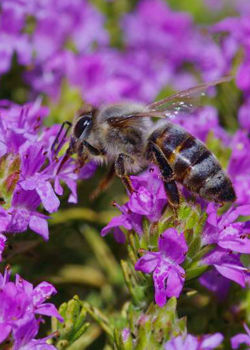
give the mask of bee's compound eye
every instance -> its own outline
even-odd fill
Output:
[[[78,121],[75,126],[74,129],[74,135],[76,138],[80,138],[83,134],[84,130],[86,133],[87,131],[90,127],[92,123],[91,117],[87,116],[82,116]]]

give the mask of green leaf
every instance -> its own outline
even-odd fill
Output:
[[[9,209],[11,205],[12,197],[17,183],[19,179],[20,173],[20,167],[21,163],[20,156],[9,153],[10,154],[6,154],[0,158],[0,203],[5,209]]]
[[[85,333],[89,326],[89,324],[86,320],[86,309],[82,307],[82,306],[77,295],[75,297],[67,302],[62,304],[59,309],[59,313],[61,314],[64,319],[64,323],[61,323],[54,318],[52,320],[52,330],[58,332],[59,336],[56,342],[57,348],[62,350],[67,348],[77,340]]]
[[[191,267],[187,269],[186,270],[186,278],[185,276],[186,281],[191,279],[196,278],[202,275],[209,267],[205,265],[198,266],[195,262],[195,264],[191,265]]]

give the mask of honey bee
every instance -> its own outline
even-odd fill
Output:
[[[221,203],[235,200],[236,198],[232,183],[213,154],[203,143],[177,124],[173,123],[169,117],[180,112],[190,112],[194,106],[192,101],[210,87],[229,80],[227,77],[210,83],[202,84],[180,92],[148,105],[128,103],[106,105],[98,109],[90,105],[85,105],[81,111],[76,115],[73,121],[70,144],[62,163],[73,153],[77,153],[80,166],[92,159],[101,163],[106,163],[110,165],[109,173],[101,182],[94,193],[93,197],[106,188],[115,174],[120,178],[130,194],[134,190],[128,175],[139,173],[153,163],[158,166],[163,181],[170,205],[175,208],[179,207],[180,197],[176,182],[183,184],[190,191],[206,200]],[[154,123],[153,118],[162,118]]]

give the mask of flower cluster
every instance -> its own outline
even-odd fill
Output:
[[[224,59],[229,65],[233,66],[233,61],[239,52],[244,52],[243,59],[237,68],[236,81],[237,87],[243,91],[244,99],[244,103],[241,107],[238,112],[238,118],[241,126],[245,129],[250,130],[249,118],[250,84],[249,74],[250,64],[250,56],[249,33],[249,23],[250,19],[249,4],[247,10],[247,6],[243,7],[242,15],[239,17],[229,17],[214,25],[212,31],[218,34],[219,32],[221,35],[221,45],[224,49],[223,51]]]
[[[209,253],[203,256],[199,264],[213,268],[201,277],[200,282],[209,289],[216,293],[220,297],[226,294],[230,284],[226,281],[231,280],[243,287],[246,285],[247,273],[247,269],[242,264],[240,260],[240,254],[246,254],[250,253],[250,240],[248,239],[249,229],[249,221],[241,222],[236,221],[241,216],[249,216],[250,210],[250,205],[241,205],[233,207],[220,216],[216,213],[218,208],[215,204],[211,203],[206,207],[207,218],[201,233],[201,242],[200,249],[207,247],[211,247]],[[125,236],[121,226],[127,230],[134,230],[139,236],[143,238],[143,220],[146,219],[151,223],[158,224],[163,218],[162,216],[167,205],[167,200],[162,180],[156,167],[152,167],[144,173],[138,176],[131,176],[131,180],[135,191],[130,195],[129,200],[126,204],[122,206],[116,205],[122,213],[119,217],[114,217],[107,226],[103,228],[101,234],[105,235],[112,230],[118,242],[125,243]],[[136,262],[135,269],[147,273],[152,273],[154,282],[156,303],[162,307],[166,302],[166,298],[173,296],[179,297],[185,280],[185,270],[179,265],[184,262],[188,249],[186,239],[181,231],[178,233],[175,228],[170,228],[159,235],[158,245],[155,250],[147,252],[143,249],[143,256]]]
[[[133,12],[121,17],[120,26],[123,33],[125,50],[123,52],[109,46],[109,37],[107,32],[104,28],[104,18],[102,14],[85,0],[64,1],[51,3],[40,1],[32,3],[15,1],[9,2],[5,0],[2,5],[0,35],[2,40],[1,53],[0,73],[4,74],[10,70],[12,57],[15,52],[19,64],[26,67],[24,78],[36,93],[43,92],[52,97],[57,97],[60,91],[60,86],[63,78],[68,79],[71,84],[79,87],[85,99],[90,102],[97,104],[125,99],[145,101],[151,101],[156,97],[160,90],[168,84],[172,84],[176,88],[184,88],[195,84],[196,80],[193,74],[188,72],[183,68],[185,64],[191,64],[201,75],[203,80],[211,80],[226,74],[230,67],[224,57],[223,52],[209,34],[204,35],[194,24],[190,15],[172,11],[163,0],[154,1],[148,0],[141,0]]]
[[[83,167],[80,173],[75,172],[76,166],[74,159],[69,159],[60,166],[64,155],[58,156],[59,148],[55,151],[52,146],[59,129],[56,125],[50,128],[45,128],[41,126],[43,120],[48,112],[47,108],[41,106],[41,101],[39,99],[34,103],[30,103],[23,106],[16,105],[6,101],[1,101],[0,111],[1,115],[0,126],[0,166],[1,178],[0,183],[1,203],[0,214],[1,220],[0,224],[1,240],[1,255],[4,248],[5,238],[4,234],[9,233],[18,233],[26,231],[29,228],[40,235],[47,241],[49,235],[47,219],[49,217],[38,210],[41,203],[47,212],[51,213],[57,210],[60,204],[58,197],[63,194],[63,188],[61,182],[65,183],[71,191],[69,198],[69,202],[77,203],[76,183],[77,179],[82,177],[87,178],[92,175],[95,169],[95,165]]]
[[[167,203],[166,192],[165,194],[164,186],[159,174],[159,170],[155,167],[152,167],[139,176],[131,176],[132,185],[135,190],[130,197],[128,203],[120,207],[116,202],[115,204],[122,213],[122,215],[118,217],[114,217],[107,226],[102,229],[101,234],[103,236],[112,231],[113,231],[115,239],[119,242],[125,242],[125,237],[119,226],[121,226],[128,230],[132,229],[140,235],[143,235],[142,220],[144,216],[153,222],[157,222],[160,219],[163,209]]]
[[[1,14],[1,26],[0,30],[1,42],[1,55],[0,70],[1,74],[7,72],[11,66],[11,61],[14,53],[16,53],[19,64],[29,67],[26,73],[26,79],[31,85],[35,91],[42,91],[52,96],[57,96],[58,92],[58,85],[69,67],[64,64],[70,60],[71,50],[66,47],[71,47],[79,53],[84,52],[86,54],[91,51],[93,44],[97,43],[101,46],[108,43],[108,37],[106,32],[103,27],[104,18],[100,13],[91,6],[88,2],[83,0],[46,2],[39,0],[31,3],[28,1],[21,2],[4,0],[2,3]]]
[[[10,281],[10,271],[6,268],[4,275],[0,275],[0,292],[1,296],[0,317],[0,343],[8,341],[12,343],[13,341],[13,350],[26,350],[45,349],[51,350],[56,348],[54,346],[47,344],[46,340],[50,337],[39,339],[35,339],[36,336],[39,330],[39,325],[42,321],[42,316],[56,317],[60,322],[64,321],[53,304],[45,302],[46,300],[56,293],[56,289],[48,282],[42,282],[34,288],[31,283],[23,279],[18,275],[16,275],[15,283]]]
[[[247,270],[242,264],[240,260],[240,253],[250,254],[250,241],[248,238],[249,222],[235,222],[239,216],[248,216],[250,211],[250,206],[248,205],[232,208],[222,215],[218,217],[215,205],[209,204],[207,208],[208,217],[204,229],[202,239],[204,245],[211,244],[216,244],[216,248],[203,258],[203,264],[212,265],[215,269],[204,274],[201,279],[201,283],[216,293],[220,297],[224,296],[227,292],[229,285],[225,280],[216,274],[216,271],[222,276],[235,282],[244,287],[246,286]],[[218,280],[218,284],[214,282]]]
[[[0,99],[0,259],[4,250],[8,236],[31,230],[48,240],[49,235],[48,220],[50,214],[58,210],[65,184],[69,191],[69,203],[77,203],[77,179],[88,179],[95,172],[96,164],[91,162],[79,170],[79,162],[65,156],[68,138],[63,134],[55,145],[60,126],[44,127],[43,123],[49,108],[42,106],[40,94],[48,95],[46,101],[54,106],[63,86],[77,87],[85,101],[98,106],[104,103],[130,100],[148,103],[169,90],[185,89],[201,81],[211,81],[236,71],[236,83],[243,100],[231,82],[228,86],[234,93],[231,103],[236,104],[240,129],[233,135],[223,129],[219,119],[221,113],[227,126],[227,114],[223,99],[223,87],[218,89],[222,97],[218,104],[195,110],[190,116],[185,113],[173,117],[172,122],[180,125],[208,145],[212,138],[214,147],[232,181],[238,199],[230,206],[221,206],[194,197],[178,182],[181,199],[180,207],[174,209],[170,206],[159,169],[153,165],[142,174],[130,177],[133,190],[125,204],[114,203],[121,213],[100,230],[103,237],[111,231],[118,243],[127,243],[129,259],[122,262],[122,268],[131,298],[130,306],[123,309],[121,324],[127,323],[119,338],[119,330],[114,337],[114,341],[130,342],[128,350],[141,340],[159,344],[166,349],[214,349],[223,342],[222,333],[206,334],[222,330],[217,329],[204,331],[204,335],[196,336],[187,333],[186,320],[177,317],[176,300],[184,303],[195,287],[195,293],[206,288],[215,294],[220,301],[226,297],[232,287],[244,288],[249,281],[249,272],[244,264],[244,255],[250,253],[250,163],[248,151],[250,147],[250,45],[249,36],[250,10],[249,1],[204,0],[204,7],[220,9],[229,5],[239,16],[224,19],[211,27],[200,28],[189,13],[173,11],[164,0],[140,0],[132,10],[117,16],[112,23],[118,27],[108,32],[104,15],[88,0],[58,0],[54,1],[2,0],[0,15],[0,75],[3,80],[17,68],[29,93],[25,98],[35,100],[22,106]],[[16,282],[10,282],[10,272],[6,269],[5,274],[0,276],[0,342],[7,346],[10,341],[14,350],[56,349],[47,343],[48,338],[36,339],[43,314],[63,321],[53,304],[44,301],[57,291],[50,283],[42,282],[36,288],[16,274]],[[84,321],[87,314],[99,321],[102,329],[107,330],[108,338],[112,339],[113,330],[101,313],[84,302],[81,306],[78,298],[62,306],[70,326],[65,334],[62,326],[58,348],[65,347],[64,339],[75,341],[90,325]],[[233,350],[243,344],[250,345],[248,327],[244,325],[247,334],[232,332],[231,343]],[[117,31],[121,31],[120,46],[110,45],[110,37]],[[107,1],[104,9],[114,14],[115,2]],[[97,247],[96,252],[104,259],[108,254]],[[111,287],[101,305],[105,305],[112,292]],[[110,264],[111,258],[104,270],[110,271]],[[122,319],[127,312],[127,320]]]
[[[232,149],[232,153],[229,164],[228,169],[229,174],[232,179],[236,191],[237,197],[237,203],[241,205],[250,203],[250,192],[249,188],[250,184],[250,175],[249,177],[250,162],[249,158],[248,151],[250,145],[250,141],[247,133],[243,130],[238,130],[233,137],[230,145]]]

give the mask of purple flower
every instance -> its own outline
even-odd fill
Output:
[[[59,314],[54,305],[46,302],[49,297],[57,292],[55,288],[47,282],[40,283],[37,287],[33,288],[32,284],[16,275],[16,279],[15,283],[10,281],[10,273],[6,268],[4,276],[0,275],[0,292],[1,296],[0,315],[0,341],[1,343],[6,340],[10,335],[14,342],[13,350],[22,349],[30,342],[35,344],[36,340],[32,339],[38,334],[40,319],[36,318],[36,314],[56,317],[59,321],[63,321],[62,317]],[[40,343],[38,339],[36,343]]]
[[[199,282],[205,287],[216,295],[221,302],[224,301],[228,293],[231,284],[229,279],[226,278],[221,275],[215,268],[212,269],[206,272],[199,278]]]
[[[239,66],[236,78],[236,82],[238,87],[247,93],[249,93],[250,89],[249,70],[249,55],[250,51],[249,38],[249,29],[250,31],[249,22],[249,13],[240,17],[231,18],[227,18],[216,24],[213,29],[216,32],[220,32],[227,33],[226,39],[224,39],[224,42],[229,43],[231,47],[229,61],[233,61],[232,60],[235,54],[240,48],[243,48],[245,52],[245,57],[243,61]],[[226,59],[228,59],[228,50],[226,50]]]
[[[27,297],[29,297],[33,312],[36,314],[44,315],[52,317],[56,317],[59,321],[63,322],[63,319],[58,312],[54,305],[50,303],[45,303],[52,295],[57,293],[57,292],[53,285],[47,282],[42,282],[34,288],[33,288],[32,284],[24,280],[18,275],[16,275],[16,286],[18,290],[25,293]]]
[[[134,191],[130,196],[128,203],[122,206],[116,205],[118,209],[122,212],[121,216],[113,218],[109,224],[103,228],[101,233],[104,237],[110,230],[113,230],[115,236],[118,241],[123,242],[125,238],[119,226],[123,226],[128,230],[134,229],[137,234],[142,235],[142,219],[144,215],[149,220],[156,223],[161,217],[163,209],[167,203],[166,193],[165,192],[163,182],[156,167],[151,167],[151,168],[138,176],[131,176],[131,180],[134,190]]]
[[[236,192],[237,198],[237,204],[246,204],[250,203],[250,159],[248,155],[250,145],[250,141],[246,133],[240,130],[234,135],[234,136],[230,145],[232,152],[228,168],[228,172],[231,178]]]
[[[6,216],[9,220],[4,232],[17,233],[26,231],[28,227],[35,232],[41,235],[44,239],[48,240],[49,237],[48,224],[47,222],[48,216],[36,211],[41,202],[40,198],[35,191],[25,191],[18,186],[12,200],[12,207],[6,212]]]
[[[7,153],[17,153],[19,149],[26,141],[35,142],[39,136],[37,134],[43,120],[47,116],[48,112],[47,108],[41,106],[41,100],[37,99],[34,103],[29,103],[22,106],[17,105],[12,103],[8,101],[0,101],[0,111],[1,115],[0,126],[1,133],[0,140],[0,157]]]
[[[163,55],[170,58],[176,65],[183,58],[183,54],[189,42],[190,36],[192,32],[192,22],[191,18],[188,14],[175,12],[171,11],[163,1],[159,1],[143,0],[145,1],[140,1],[135,12],[125,16],[122,23],[125,34],[125,41],[130,47],[134,48],[148,50],[154,54]],[[176,47],[176,42],[183,42],[184,47],[180,46]],[[170,50],[175,46],[177,50]]]
[[[128,328],[124,328],[122,331],[122,341],[125,343],[128,339],[130,335],[130,329]]]
[[[250,99],[248,99],[239,109],[238,116],[239,122],[242,128],[247,130],[249,133],[250,129]]]
[[[0,122],[0,166],[4,170],[0,184],[0,189],[4,208],[0,208],[0,234],[5,233],[17,233],[26,231],[29,228],[39,234],[47,240],[49,236],[47,216],[39,212],[38,209],[41,204],[50,213],[56,211],[60,204],[59,197],[64,193],[62,183],[66,184],[70,191],[69,202],[77,203],[77,180],[80,178],[87,178],[91,176],[96,168],[96,164],[90,163],[83,167],[79,173],[76,172],[76,160],[69,158],[61,167],[61,163],[64,156],[57,156],[60,150],[54,151],[52,146],[60,126],[58,125],[51,128],[43,128],[41,124],[43,119],[48,114],[48,109],[41,106],[41,100],[37,99],[33,104],[31,103],[21,106],[12,103],[8,101],[0,101],[0,111],[1,115]],[[1,235],[0,258],[3,251],[5,236]],[[61,144],[61,147],[68,141],[64,140]]]
[[[182,336],[178,336],[174,338],[173,338],[166,343],[164,348],[167,350],[211,350],[216,348],[221,344],[223,340],[223,336],[219,333],[216,333],[212,335],[205,335],[197,337],[193,336],[194,335],[189,334],[184,337]]]
[[[247,237],[247,233],[248,234],[245,222],[235,222],[240,215],[245,216],[249,216],[250,212],[250,205],[241,206],[234,208],[229,209],[226,213],[218,217],[216,207],[213,203],[210,203],[207,208],[208,217],[203,233],[202,238],[203,244],[212,244],[216,243],[219,247],[242,253],[250,253],[250,241]]]
[[[246,279],[246,274],[247,270],[240,261],[239,255],[234,254],[230,251],[225,249],[220,248],[216,248],[205,256],[202,260],[202,263],[206,265],[210,265],[214,266],[217,271],[223,276],[237,283],[243,287],[245,287]]]
[[[12,350],[56,350],[56,347],[47,343],[47,340],[51,338],[51,336],[50,336],[40,339],[32,339],[27,343],[18,345]],[[54,336],[53,334],[52,336]]]
[[[4,235],[0,233],[0,262],[2,259],[2,254],[4,250],[5,246],[5,243],[7,239],[5,235],[4,237]]]
[[[250,68],[250,61],[249,63],[250,57],[250,52],[247,52],[246,56],[241,65],[239,66],[236,78],[237,87],[244,91],[249,95],[250,89],[250,80],[249,76]],[[250,15],[249,18],[250,20]],[[249,47],[248,50],[250,49]]]
[[[77,55],[83,53],[85,55],[93,50],[94,45],[104,46],[108,44],[109,40],[107,32],[104,28],[104,17],[90,4],[86,1],[77,0],[73,1],[63,0],[65,1],[49,3],[43,3],[39,11],[34,11],[33,16],[36,17],[36,27],[30,38],[35,55],[34,62],[34,69],[30,72],[26,72],[25,76],[27,80],[36,92],[45,92],[54,98],[58,97],[62,79],[69,74],[75,64],[73,62],[77,57]],[[74,53],[66,47],[69,43],[77,53]]]
[[[236,349],[239,348],[240,344],[245,344],[250,347],[250,331],[247,325],[245,324],[243,325],[246,332],[246,334],[242,333],[236,335],[231,338],[231,343],[232,349]]]
[[[218,112],[214,107],[210,106],[206,106],[201,109],[196,111],[191,115],[184,114],[176,117],[172,120],[182,126],[194,136],[205,142],[209,132],[213,131],[215,137],[221,139],[226,145],[229,144],[230,139],[228,134],[219,125]]]
[[[93,162],[95,161],[90,161],[80,169],[78,176],[79,179],[88,179],[93,176],[97,168],[97,163]]]
[[[155,290],[155,301],[160,307],[164,306],[166,302],[166,298],[174,296],[179,297],[180,294],[183,287],[185,272],[183,268],[179,264],[183,262],[188,249],[183,233],[179,234],[175,229],[171,228],[162,233],[159,238],[158,243],[158,252],[146,252],[137,262],[134,269],[147,273],[153,273],[153,277]]]
[[[33,339],[33,337],[37,334],[36,329],[35,320],[33,319],[28,322],[24,323],[23,327],[21,326],[16,329],[13,334],[16,340],[14,344],[13,350],[56,350],[56,347],[47,343],[47,340],[52,338],[55,334],[51,334],[50,336],[44,338],[38,339]]]
[[[115,238],[118,243],[125,243],[125,236],[123,232],[120,228],[120,226],[121,226],[128,230],[135,230],[136,233],[140,235],[143,233],[142,230],[142,216],[138,214],[132,213],[129,209],[127,204],[120,206],[117,204],[115,204],[118,209],[122,212],[122,215],[115,217],[112,218],[108,225],[107,225],[101,230],[101,234],[102,236],[106,236],[109,232],[113,232]]]
[[[155,67],[162,71],[159,66],[168,66],[170,72],[175,73],[179,71],[184,63],[188,62],[194,65],[201,73],[204,80],[211,80],[224,74],[228,68],[221,49],[212,39],[209,35],[202,35],[198,29],[193,25],[191,17],[186,13],[177,12],[171,11],[165,2],[159,0],[155,1],[148,0],[140,1],[134,13],[129,14],[125,16],[122,22],[126,45],[129,50],[141,51],[144,55],[150,57],[150,61],[155,63]],[[171,74],[171,80],[176,80],[176,74]],[[175,45],[180,41],[182,45]],[[156,71],[156,77],[158,76]]]
[[[151,222],[157,222],[161,217],[163,209],[167,203],[166,194],[164,188],[163,182],[156,167],[151,167],[151,168],[138,176],[131,176],[131,180],[134,190],[134,191],[130,196],[128,203],[122,206],[115,204],[118,209],[122,212],[122,215],[113,218],[108,225],[103,228],[101,232],[101,236],[105,236],[108,232],[113,231],[115,237],[118,242],[123,243],[125,242],[125,237],[119,226],[121,226],[128,230],[135,230],[136,234],[142,235],[142,219],[145,215]]]
[[[142,215],[146,216],[150,221],[156,222],[161,218],[163,208],[165,207],[167,202],[166,195],[162,179],[157,168],[156,167],[152,167],[142,174],[138,176],[131,176],[131,180],[133,187],[135,191],[131,195],[129,199],[128,206],[131,212]]]

